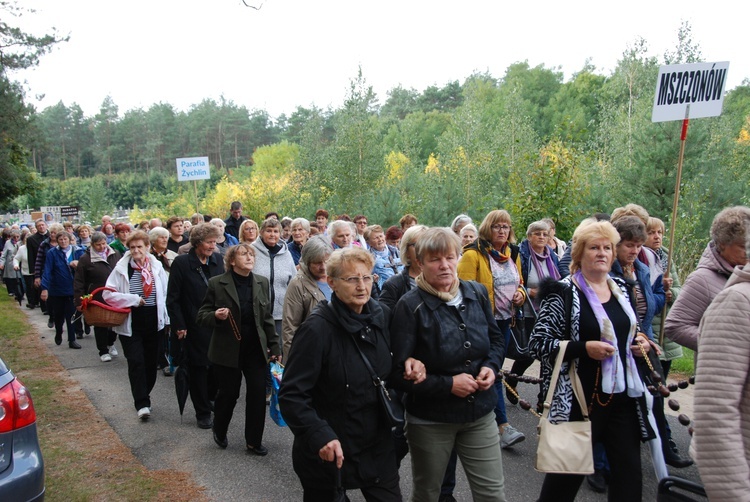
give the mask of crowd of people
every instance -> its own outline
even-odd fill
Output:
[[[190,371],[189,393],[198,427],[212,430],[214,442],[222,449],[245,376],[245,448],[254,455],[267,455],[263,434],[270,384],[269,362],[286,364],[278,402],[295,439],[291,458],[307,500],[333,499],[337,485],[361,490],[367,500],[402,500],[397,469],[410,451],[413,501],[451,501],[459,457],[475,500],[505,500],[501,450],[525,441],[526,434],[509,423],[505,406],[518,404],[517,378],[539,360],[537,411],[547,408],[551,422],[583,420],[582,409],[572,405],[571,364],[579,376],[592,426],[593,475],[546,474],[538,500],[573,501],[584,479],[594,491],[608,491],[608,500],[640,501],[642,489],[641,442],[648,445],[657,479],[696,462],[711,500],[744,500],[750,493],[749,356],[748,321],[750,314],[750,207],[726,207],[713,219],[709,242],[696,269],[681,286],[664,244],[665,225],[633,203],[582,220],[567,243],[555,236],[555,221],[545,217],[517,230],[508,211],[495,209],[476,222],[466,214],[457,215],[449,227],[427,227],[409,213],[389,228],[369,221],[365,215],[334,217],[322,208],[311,219],[283,217],[271,211],[258,223],[242,215],[242,203],[234,201],[225,220],[201,214],[129,224],[103,219],[99,227],[36,221],[32,228],[4,227],[0,267],[9,295],[30,309],[41,308],[60,346],[64,330],[71,350],[92,330],[81,314],[92,299],[128,313],[124,322],[112,328],[93,326],[97,351],[103,364],[118,356],[117,339],[124,353],[136,416],[142,421],[152,419],[151,393],[160,369],[169,377],[177,366]],[[682,346],[697,352],[695,435],[690,455],[677,449],[664,413],[664,397],[648,389],[655,381],[666,381],[672,361],[682,356]],[[501,371],[515,331],[529,333],[527,352],[515,354],[509,379]],[[561,341],[568,341],[557,388],[548,389]],[[395,423],[384,409],[384,398],[404,404],[403,422]],[[657,360],[656,378],[644,359]],[[732,463],[723,462],[732,450]]]

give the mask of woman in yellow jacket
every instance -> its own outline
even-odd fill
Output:
[[[486,215],[479,228],[479,239],[465,247],[457,268],[459,279],[477,281],[487,288],[490,302],[493,306],[495,319],[505,337],[505,347],[509,342],[511,325],[516,309],[526,301],[521,270],[521,263],[518,246],[514,244],[515,238],[509,213],[504,210],[494,210]],[[526,436],[508,423],[502,389],[502,382],[499,378],[495,383],[499,397],[495,411],[496,419],[501,437],[501,447],[507,448],[524,440]]]

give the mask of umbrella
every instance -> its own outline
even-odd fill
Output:
[[[180,359],[178,367],[174,370],[174,377],[175,389],[182,422],[182,417],[189,392],[190,383],[190,379],[187,362],[187,354],[184,345],[184,341],[180,340]]]
[[[14,294],[15,299],[19,304],[20,307],[22,304],[22,300],[24,296],[23,285],[23,279],[20,278],[8,279],[8,290]]]
[[[333,465],[336,470],[335,477],[336,481],[334,489],[333,500],[335,502],[348,502],[349,500],[346,494],[346,489],[342,486],[341,471],[336,465],[336,456],[334,455]]]

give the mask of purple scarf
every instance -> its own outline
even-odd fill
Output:
[[[600,327],[600,340],[613,346],[615,354],[601,361],[602,391],[607,394],[618,393],[627,390],[630,397],[637,397],[643,394],[644,388],[639,376],[638,370],[630,347],[636,334],[637,319],[629,303],[617,285],[611,278],[607,279],[608,287],[630,320],[630,327],[626,343],[625,372],[619,363],[620,358],[617,340],[614,328],[606,312],[597,295],[590,286],[579,269],[573,276],[573,280],[583,293],[592,309]]]
[[[529,247],[531,254],[531,259],[540,281],[546,277],[550,277],[557,281],[561,278],[558,270],[554,263],[549,246],[545,246],[544,253],[542,254],[537,253],[530,245]],[[545,260],[548,274],[545,274],[541,264],[541,260]]]

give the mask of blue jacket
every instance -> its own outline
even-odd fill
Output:
[[[239,241],[236,237],[231,234],[225,231],[224,235],[227,242],[229,246],[238,245]]]
[[[636,279],[646,299],[647,307],[646,315],[639,319],[642,331],[651,339],[655,339],[652,326],[652,320],[655,315],[663,309],[666,299],[661,276],[651,286],[650,273],[649,268],[639,260],[634,261]],[[616,259],[609,274],[624,279],[622,267]],[[629,285],[631,281],[626,280]]]
[[[70,267],[65,254],[56,246],[50,249],[47,253],[43,272],[41,280],[42,289],[48,291],[49,296],[73,296],[74,269]],[[77,261],[84,254],[84,250],[78,246],[72,244],[71,260]]]

